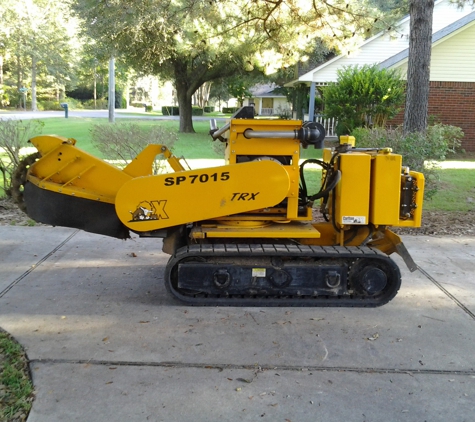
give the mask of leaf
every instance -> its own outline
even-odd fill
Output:
[[[236,380],[241,382],[250,383],[252,382],[252,379],[236,378]]]
[[[379,338],[379,334],[378,333],[374,333],[372,337],[367,338],[367,340],[372,341],[377,340]]]

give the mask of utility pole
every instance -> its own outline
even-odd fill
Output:
[[[112,55],[109,62],[109,84],[108,99],[109,119],[110,124],[115,122],[115,64],[115,60]]]

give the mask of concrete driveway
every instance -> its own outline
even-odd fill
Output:
[[[417,236],[406,237],[404,242],[424,272],[409,273],[400,259],[395,257],[403,272],[403,285],[397,297],[387,305],[377,309],[297,308],[196,308],[180,305],[168,296],[163,285],[163,275],[168,256],[161,253],[161,241],[154,239],[117,240],[64,228],[0,226],[0,326],[11,333],[26,347],[36,390],[36,397],[28,421],[283,421],[473,421],[475,411],[475,237],[444,238]]]

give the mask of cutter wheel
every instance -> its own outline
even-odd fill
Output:
[[[27,176],[29,167],[37,161],[41,156],[39,152],[29,155],[20,161],[12,176],[12,198],[17,205],[22,211],[26,213],[26,207],[24,199],[24,187],[27,182]]]
[[[165,275],[165,284],[168,291],[176,298],[190,305],[209,306],[254,306],[375,307],[383,305],[392,299],[397,293],[400,287],[401,279],[399,268],[389,257],[378,250],[367,247],[328,247],[297,245],[273,244],[204,244],[184,247],[178,250],[176,254],[170,258]]]

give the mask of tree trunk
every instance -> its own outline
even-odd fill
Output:
[[[32,56],[32,60],[31,67],[32,65],[31,72],[31,79],[32,77],[31,84],[31,100],[32,98],[31,105],[31,110],[34,112],[38,111],[37,110],[37,100],[36,79],[36,58],[33,54]]]
[[[179,128],[179,132],[186,133],[194,133],[192,118],[192,97],[195,91],[190,86],[186,63],[179,61],[174,62],[175,85],[179,109],[179,115],[180,121]]]
[[[3,55],[0,55],[0,85],[3,85]]]
[[[176,87],[179,110],[180,125],[179,123],[179,132],[186,133],[194,133],[192,118],[192,94],[189,93],[186,82],[176,81]]]
[[[410,33],[407,80],[407,88],[404,121],[404,133],[421,132],[426,131],[428,118],[428,106],[430,79],[430,68],[432,37],[432,24],[434,4],[434,0],[410,0]]]
[[[93,93],[94,105],[94,109],[98,108],[97,107],[97,77],[96,66],[94,66],[93,86]]]

